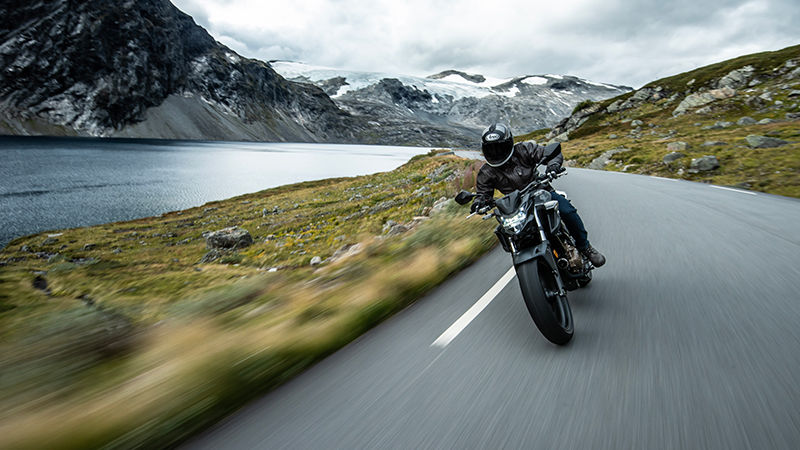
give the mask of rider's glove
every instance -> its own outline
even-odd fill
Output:
[[[552,164],[548,165],[546,169],[546,173],[550,173],[555,174],[559,173],[563,171],[561,167],[561,165],[556,163],[557,164]]]
[[[480,197],[476,197],[471,205],[470,210],[471,213],[476,213],[481,210],[485,208],[487,205]]]

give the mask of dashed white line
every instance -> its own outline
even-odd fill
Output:
[[[468,326],[471,322],[503,289],[515,275],[515,269],[512,267],[471,307],[433,342],[430,346],[444,348],[464,329]]]
[[[720,186],[710,185],[710,187],[718,189],[724,190],[741,193],[744,194],[753,195],[753,196],[757,195],[756,193],[742,190],[724,187]]]

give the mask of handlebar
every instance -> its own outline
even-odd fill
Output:
[[[561,166],[560,170],[553,172],[547,172],[538,176],[524,188],[520,190],[520,194],[526,192],[534,187],[538,188],[545,184],[548,184],[554,180],[563,176],[567,175],[567,169]],[[491,210],[495,207],[493,198],[489,204],[479,210],[468,215],[465,219],[469,219],[477,214],[483,215],[482,220],[485,220],[496,215],[496,213]]]

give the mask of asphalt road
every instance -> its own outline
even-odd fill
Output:
[[[512,262],[499,248],[412,306],[269,395],[251,404],[187,445],[192,448],[348,449],[359,448],[529,448],[553,449],[800,448],[800,200],[734,191],[699,184],[640,176],[572,169],[570,175],[556,182],[557,189],[566,189],[587,225],[592,243],[609,258],[588,288],[570,293],[577,333],[571,343],[562,349],[549,343],[537,332],[524,306],[516,277],[445,348],[431,344],[504,275]]]

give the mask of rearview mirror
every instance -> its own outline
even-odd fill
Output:
[[[455,196],[454,200],[460,205],[464,205],[470,202],[477,194],[471,193],[467,191],[462,190]]]
[[[561,143],[555,142],[557,143],[552,143],[545,146],[542,160],[539,164],[545,165],[557,156],[561,154]]]

